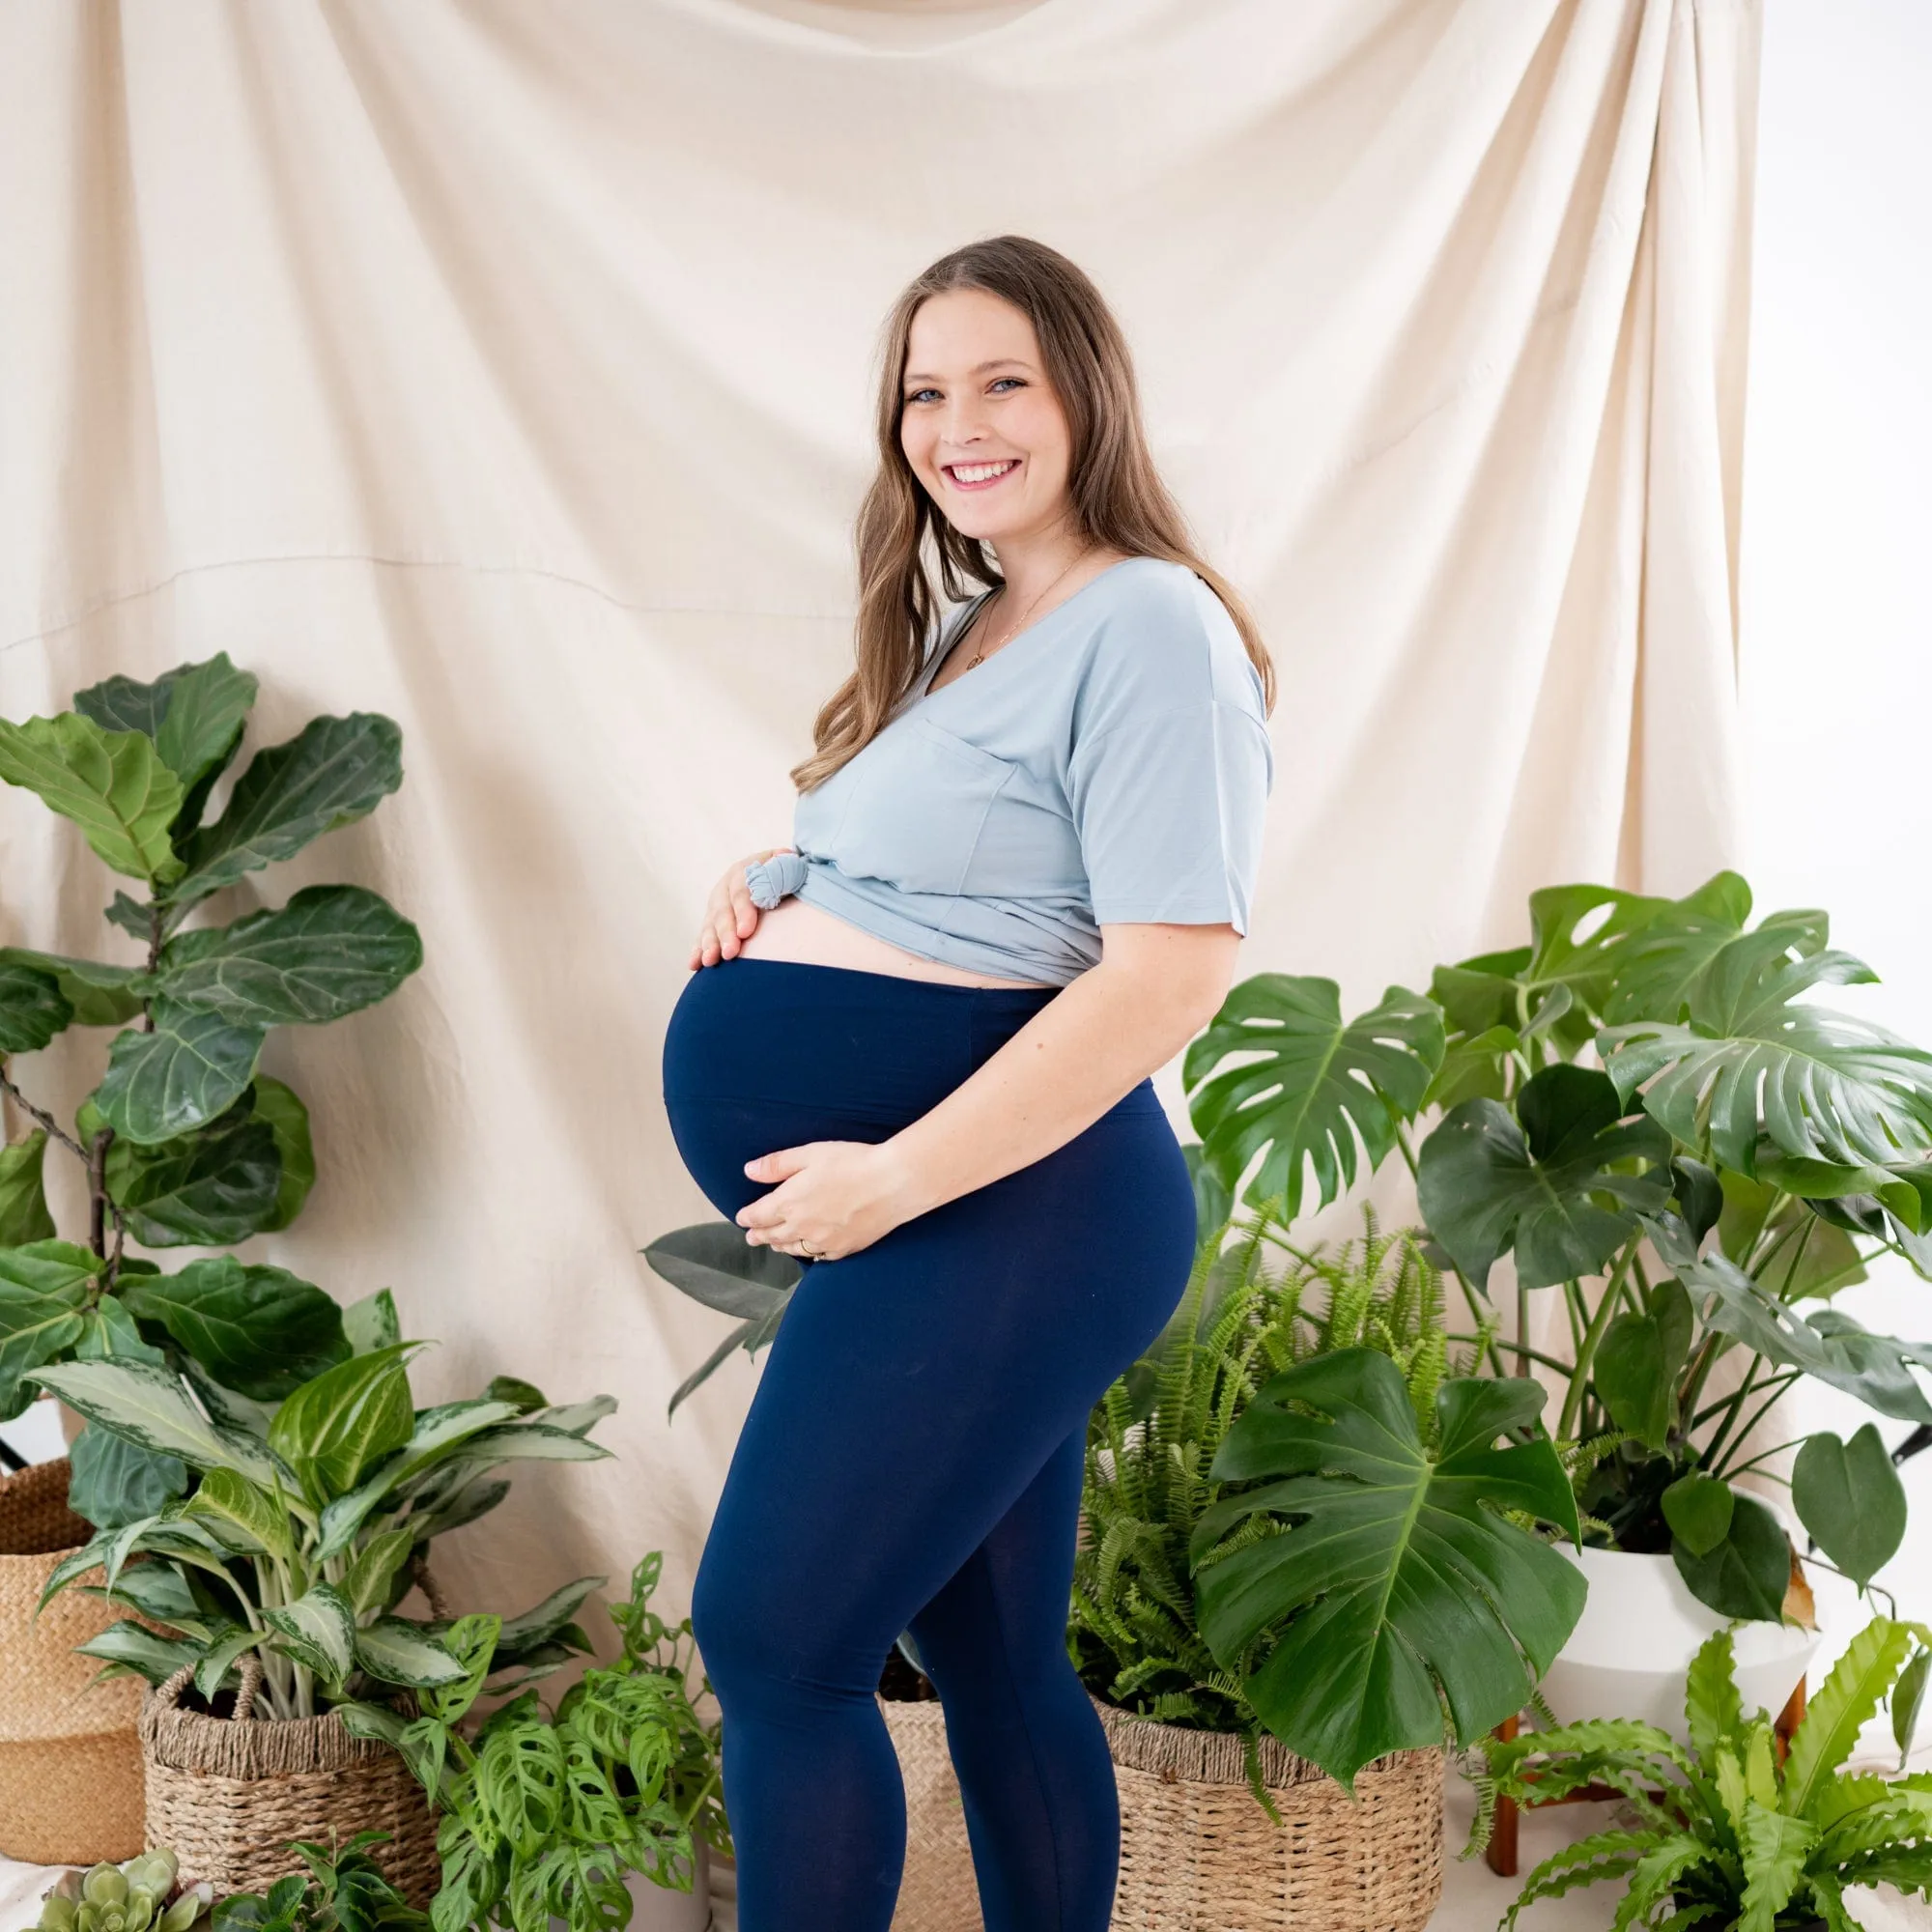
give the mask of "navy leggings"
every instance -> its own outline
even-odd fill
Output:
[[[904,1787],[874,1694],[891,1646],[907,1628],[942,1698],[988,1932],[1102,1932],[1110,1920],[1120,1843],[1116,1790],[1104,1735],[1065,1650],[1087,1417],[1097,1397],[1153,1340],[1183,1291],[1194,1248],[1195,1211],[1184,1158],[1149,1080],[1043,1159],[906,1222],[863,1251],[805,1266],[738,1441],[696,1579],[693,1620],[724,1715],[724,1791],[737,1845],[741,1932],[888,1932],[905,1851]],[[936,1105],[1049,1002],[1056,988],[980,988],[745,955],[694,971],[672,1013],[664,1054],[664,1092],[677,1149],[695,1179],[724,1216],[770,1190],[742,1173],[748,1159],[812,1140],[882,1141]]]

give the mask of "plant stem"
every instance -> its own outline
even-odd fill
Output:
[[[1772,1378],[1759,1386],[1773,1390],[1749,1421],[1736,1433],[1735,1447],[1742,1448],[1753,1431],[1781,1397],[1791,1382],[1799,1378],[1803,1372],[1797,1371],[1783,1377]],[[1720,1464],[1713,1468],[1712,1474],[1724,1474],[1724,1466]]]
[[[1616,1312],[1625,1277],[1635,1258],[1640,1236],[1634,1236],[1622,1254],[1604,1290],[1600,1302],[1583,1339],[1555,1434],[1562,1439],[1573,1439],[1592,1364],[1603,1336]]]
[[[52,1116],[34,1104],[6,1073],[4,1065],[0,1063],[0,1088],[42,1128],[85,1163],[89,1158],[87,1151],[76,1139],[66,1132]]]
[[[104,1173],[107,1149],[113,1138],[112,1130],[104,1127],[95,1135],[88,1161],[90,1198],[89,1203],[89,1241],[94,1254],[104,1262],[107,1258],[106,1233],[107,1197]]]
[[[1535,1350],[1527,1350],[1530,1359],[1562,1375],[1566,1380],[1574,1374],[1573,1364]],[[1476,1334],[1446,1333],[1444,1339],[1449,1342],[1474,1344],[1479,1338]]]
[[[1733,1478],[1755,1468],[1758,1464],[1786,1450],[1800,1445],[1810,1437],[1806,1436],[1788,1440],[1778,1444],[1745,1463],[1733,1465],[1726,1473]],[[1769,1479],[1789,1485],[1789,1479],[1768,1473]]]

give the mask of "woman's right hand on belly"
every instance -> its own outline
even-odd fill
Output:
[[[712,890],[690,960],[692,969],[714,965],[736,955],[743,942],[756,930],[761,912],[751,896],[746,875],[748,866],[794,849],[788,845],[753,852],[730,867]]]

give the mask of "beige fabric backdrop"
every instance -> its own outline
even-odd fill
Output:
[[[14,0],[0,14],[0,714],[54,710],[82,683],[226,650],[262,675],[265,742],[320,710],[383,709],[405,727],[407,785],[377,816],[261,881],[273,898],[317,878],[372,883],[422,924],[429,963],[391,1003],[321,1035],[278,1035],[268,1060],[315,1108],[323,1179],[299,1226],[259,1248],[349,1297],[393,1283],[412,1333],[443,1338],[417,1377],[426,1400],[514,1371],[561,1398],[614,1391],[616,1463],[526,1476],[510,1507],[444,1561],[458,1595],[503,1609],[660,1545],[681,1604],[753,1375],[741,1359],[667,1426],[666,1396],[722,1331],[652,1278],[633,1251],[709,1209],[678,1165],[659,1103],[659,1048],[703,894],[730,857],[789,834],[788,766],[849,656],[850,521],[867,480],[870,353],[890,298],[926,260],[970,237],[1017,229],[1065,248],[1103,284],[1136,345],[1157,452],[1209,553],[1253,598],[1283,674],[1264,871],[1242,968],[1330,972],[1352,1001],[1515,931],[1531,886],[1580,875],[1682,891],[1733,854],[1735,567],[1758,5],[1748,0],[1065,0],[992,8],[774,1]],[[68,829],[12,791],[0,797],[0,939],[111,951],[101,874]],[[99,1074],[99,1037],[21,1064],[22,1077],[71,1100]]]

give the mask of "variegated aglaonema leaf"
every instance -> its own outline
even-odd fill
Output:
[[[1389,987],[1378,1007],[1349,1022],[1342,1018],[1338,984],[1329,980],[1264,973],[1236,983],[1206,1031],[1189,1045],[1182,1063],[1190,1114],[1208,1160],[1226,1187],[1234,1188],[1258,1152],[1264,1157],[1246,1198],[1281,1200],[1286,1219],[1335,1201],[1357,1178],[1357,1138],[1372,1173],[1396,1146],[1398,1124],[1413,1119],[1444,1056],[1445,1037],[1441,1012],[1434,1003],[1400,987]]]
[[[1528,1378],[1452,1378],[1441,1385],[1434,1406],[1435,1448],[1426,1447],[1401,1371],[1381,1352],[1355,1348],[1315,1357],[1268,1381],[1231,1429],[1209,1469],[1214,1481],[1256,1484],[1209,1507],[1192,1538],[1202,1633],[1219,1662],[1239,1676],[1258,1715],[1278,1738],[1350,1788],[1362,1765],[1388,1751],[1441,1744],[1446,1707],[1453,1735],[1464,1746],[1518,1710],[1574,1629],[1585,1597],[1581,1573],[1548,1545],[1496,1512],[1521,1511],[1579,1537],[1575,1494],[1548,1437],[1503,1441],[1538,1422],[1545,1391]],[[1229,1549],[1227,1540],[1254,1518],[1272,1519],[1285,1532]]]
[[[1494,1099],[1471,1099],[1453,1109],[1423,1145],[1418,1161],[1418,1201],[1430,1231],[1466,1278],[1481,1288],[1498,1257],[1513,1250],[1519,1284],[1533,1289],[1598,1272],[1637,1228],[1639,1213],[1657,1213],[1672,1196],[1670,1137],[1641,1113],[1634,1120],[1609,1078],[1595,1070],[1560,1062],[1538,1072],[1517,1095],[1515,1111]]]

